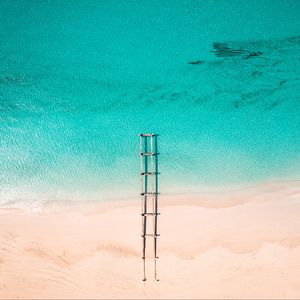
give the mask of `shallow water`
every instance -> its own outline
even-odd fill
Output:
[[[97,200],[135,197],[139,190],[139,178],[138,133],[143,132],[154,132],[162,134],[159,139],[161,180],[162,193],[197,192],[204,186],[216,187],[254,184],[261,181],[299,178],[300,129],[300,70],[299,1],[255,1],[250,3],[245,1],[167,1],[83,1],[73,3],[66,1],[1,1],[0,5],[0,15],[2,22],[0,29],[0,170],[0,202],[6,204],[18,202],[29,203],[36,200]]]

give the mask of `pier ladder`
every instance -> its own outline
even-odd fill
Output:
[[[158,282],[157,269],[157,261],[158,257],[157,248],[157,239],[159,235],[157,231],[158,225],[157,227],[158,207],[158,167],[158,159],[157,134],[149,133],[145,133],[143,134],[139,134],[140,138],[140,165],[141,187],[141,194],[140,192],[141,200],[142,232],[142,239],[143,243],[142,248],[143,272],[143,281],[146,281],[146,252],[147,238],[153,238],[153,250],[154,272],[154,279]],[[152,225],[147,223],[148,219],[152,220]],[[151,225],[149,229],[147,225]]]

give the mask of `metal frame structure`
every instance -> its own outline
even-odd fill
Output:
[[[143,246],[142,252],[143,266],[143,281],[146,281],[146,249],[147,237],[153,237],[153,249],[154,271],[154,277],[156,281],[158,281],[157,270],[157,239],[159,235],[157,232],[157,218],[159,214],[158,211],[158,172],[158,159],[157,134],[149,133],[151,134],[140,134],[140,164],[141,186],[141,199],[142,232]],[[148,217],[152,218],[152,228],[151,233],[148,233],[147,229],[147,219]]]

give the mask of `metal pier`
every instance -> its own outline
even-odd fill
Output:
[[[142,249],[143,271],[143,281],[146,281],[146,251],[147,237],[153,238],[153,251],[154,273],[154,279],[158,282],[157,269],[157,239],[159,235],[157,231],[158,204],[158,174],[159,176],[158,167],[158,159],[157,134],[148,133],[146,134],[140,134],[140,164],[141,186],[141,205],[142,227],[143,251]],[[147,226],[148,217],[152,218],[152,229],[148,229]],[[148,233],[149,230],[152,233]]]

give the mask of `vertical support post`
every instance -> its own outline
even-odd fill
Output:
[[[143,153],[147,151],[147,139],[146,142],[141,134],[140,136],[140,147],[141,175],[141,187],[142,205],[142,209],[141,213],[142,217],[142,227],[143,249],[142,255],[143,265],[143,281],[146,281],[146,261],[145,263],[146,255],[146,243],[147,223],[147,200],[148,182],[147,178],[145,178],[142,174],[147,172],[148,166],[148,164],[147,159],[144,159]]]
[[[154,275],[156,281],[158,281],[159,280],[157,276],[157,258],[158,260],[157,251],[157,239],[158,235],[157,230],[158,208],[157,210],[158,204],[158,158],[157,139],[157,135],[150,137],[153,139],[154,136],[154,144],[152,141],[152,146],[153,150],[151,151],[156,154],[153,156],[151,156],[155,159],[155,163],[153,160],[153,211],[154,229],[153,227],[154,243]]]

